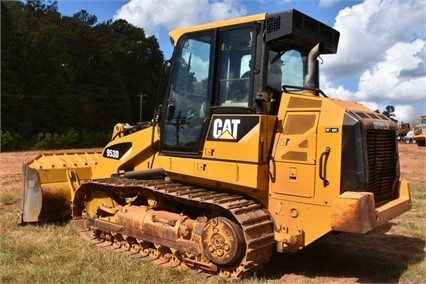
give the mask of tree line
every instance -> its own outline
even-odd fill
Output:
[[[1,151],[40,148],[87,147],[102,147],[108,141],[113,126],[118,122],[137,123],[140,119],[140,97],[143,93],[143,104],[142,121],[151,120],[153,113],[164,56],[155,36],[146,36],[143,29],[136,27],[124,20],[97,22],[97,17],[83,10],[70,17],[61,15],[58,11],[57,1],[1,1]]]

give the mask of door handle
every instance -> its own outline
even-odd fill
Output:
[[[168,101],[167,108],[166,118],[170,121],[174,116],[174,114],[176,106],[176,102],[174,98],[170,98]]]

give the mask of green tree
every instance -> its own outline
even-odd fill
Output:
[[[146,37],[143,29],[133,26],[124,20],[110,21],[97,24],[97,17],[83,10],[70,17],[64,17],[58,12],[57,1],[29,1],[25,3],[18,1],[1,1],[2,44],[1,55],[1,109],[2,133],[13,133],[28,143],[39,141],[38,133],[52,133],[61,139],[53,139],[63,144],[75,141],[67,136],[67,130],[74,129],[85,134],[109,132],[117,122],[138,122],[139,112],[139,102],[137,95],[142,92],[149,95],[144,102],[144,120],[150,119],[154,110],[160,72],[164,56],[155,37]]]
[[[395,107],[390,105],[389,105],[387,106],[386,106],[385,110],[381,112],[377,109],[376,108],[375,112],[380,114],[380,113],[384,115],[392,120],[396,123],[399,121],[394,118],[395,116]]]
[[[95,24],[97,21],[97,17],[94,15],[89,14],[86,10],[81,10],[81,11],[73,15],[73,18],[77,19],[83,23],[91,26]]]
[[[388,105],[382,113],[384,115],[392,120],[397,123],[399,121],[394,118],[395,116],[395,107],[390,105]]]
[[[148,96],[144,99],[144,106],[143,119],[148,120],[152,118],[159,79],[160,72],[164,58],[163,53],[160,51],[157,39],[153,36],[146,38],[144,30],[136,27],[124,20],[118,20],[113,22],[111,21],[98,25],[96,28],[100,36],[106,44],[103,48],[113,56],[113,62],[108,65],[112,68],[111,72],[117,72],[125,82],[126,101],[131,105],[131,123],[139,121],[139,101],[138,96],[142,93]]]

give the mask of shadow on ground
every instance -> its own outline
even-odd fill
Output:
[[[330,234],[307,247],[295,254],[274,254],[268,264],[258,273],[258,277],[269,279],[279,279],[288,274],[295,276],[307,277],[312,279],[321,277],[344,278],[356,279],[356,282],[369,283],[399,282],[401,274],[411,265],[425,261],[425,243],[423,239],[397,235],[385,234],[394,224],[388,223],[364,235],[343,233]]]

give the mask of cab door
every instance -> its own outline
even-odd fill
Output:
[[[172,76],[170,85],[168,89],[169,95],[166,105],[165,115],[161,127],[161,152],[173,154],[198,155],[202,146],[203,139],[202,134],[205,127],[205,120],[207,116],[208,106],[211,98],[212,82],[211,84],[214,46],[214,32],[210,31],[186,36],[180,40],[176,49],[172,66]]]

